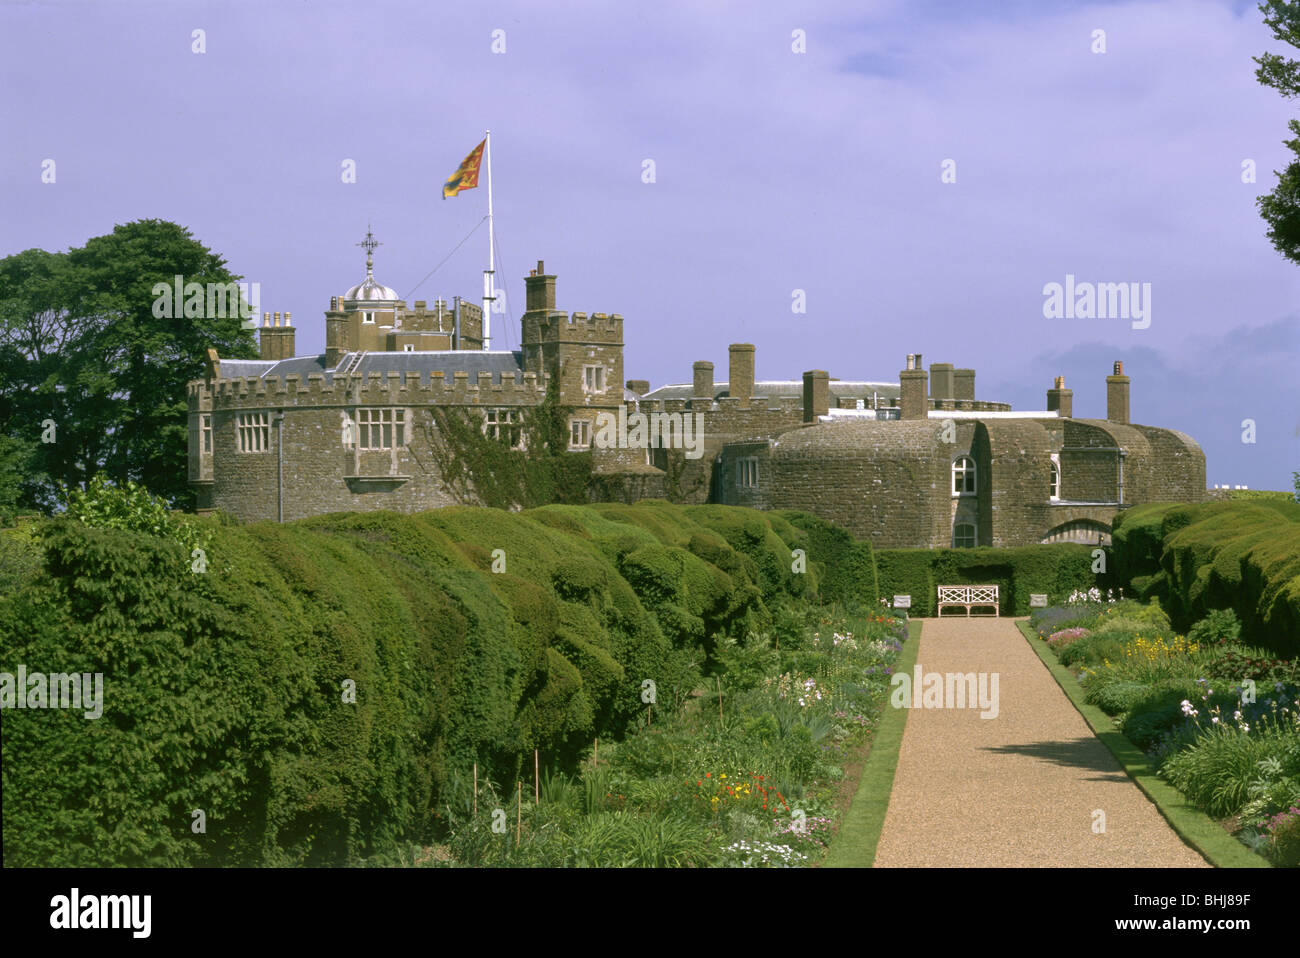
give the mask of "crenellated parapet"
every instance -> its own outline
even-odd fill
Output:
[[[434,371],[426,378],[418,373],[393,371],[385,373],[370,372],[367,376],[327,376],[322,373],[310,373],[305,380],[295,373],[282,377],[244,377],[218,380],[210,386],[202,382],[190,383],[191,409],[208,397],[213,411],[283,408],[287,406],[482,405],[538,405],[546,396],[546,376],[529,372],[513,377],[505,375],[495,380],[492,372],[479,372],[476,377],[459,370],[449,378],[441,371]]]

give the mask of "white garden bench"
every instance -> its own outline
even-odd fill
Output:
[[[945,607],[964,607],[968,618],[972,614],[971,610],[975,607],[992,607],[994,616],[999,616],[999,589],[998,585],[956,586],[948,586],[940,585],[938,589],[938,607],[937,614],[941,616]]]

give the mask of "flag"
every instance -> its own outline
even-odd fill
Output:
[[[477,187],[479,172],[486,140],[478,144],[465,159],[452,177],[444,184],[443,193],[444,201],[447,197],[457,195],[459,191]]]

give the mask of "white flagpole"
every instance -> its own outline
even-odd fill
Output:
[[[487,168],[489,259],[489,267],[484,273],[483,314],[482,321],[483,351],[490,350],[490,320],[491,310],[495,296],[494,283],[494,248],[492,182],[490,151],[490,129],[485,134],[484,162]]]

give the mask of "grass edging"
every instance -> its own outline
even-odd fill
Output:
[[[870,750],[851,804],[822,867],[872,867],[888,806],[909,709],[893,708],[886,702],[871,742]],[[917,659],[922,626],[919,619],[908,619],[908,640],[904,645],[894,672],[910,673]]]
[[[1034,633],[1025,618],[1016,622],[1019,630],[1074,706],[1092,729],[1095,735],[1110,751],[1126,773],[1144,793],[1180,837],[1215,867],[1254,868],[1271,868],[1271,863],[1247,848],[1170,784],[1159,778],[1146,756],[1114,726],[1113,719],[1100,708],[1085,701],[1083,688],[1069,671]]]

